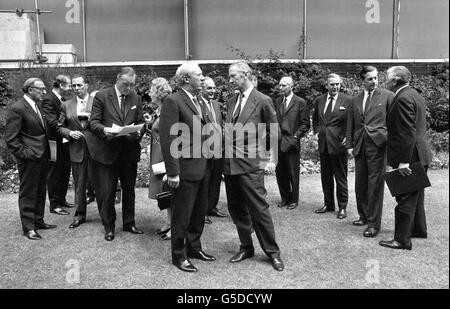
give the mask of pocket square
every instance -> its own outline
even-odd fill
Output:
[[[346,110],[346,108],[342,106],[340,106],[339,110]]]
[[[136,109],[136,105],[134,106],[132,106],[131,109]]]

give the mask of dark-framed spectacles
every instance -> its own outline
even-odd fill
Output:
[[[33,88],[38,90],[42,92],[46,91],[46,88],[44,87],[38,87],[32,86],[29,88]]]

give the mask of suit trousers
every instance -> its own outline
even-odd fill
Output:
[[[28,160],[17,164],[18,168],[20,182],[19,197],[19,209],[23,232],[26,232],[30,230],[35,230],[37,224],[43,223],[46,195],[46,182],[48,161],[46,159],[39,162]]]
[[[86,151],[82,162],[78,163],[72,161],[72,172],[74,180],[75,202],[76,210],[74,215],[76,219],[80,220],[84,220],[86,217],[87,208],[86,199],[86,191],[89,175],[91,169],[92,163],[90,162],[90,158]]]
[[[268,257],[279,256],[280,250],[276,242],[274,226],[268,204],[265,199],[267,194],[264,184],[264,174],[263,170],[256,171],[238,175],[226,175],[225,180],[229,212],[233,221],[236,226],[241,245],[240,250],[254,252],[254,248],[251,235],[253,226],[261,247]]]
[[[116,214],[115,207],[115,196],[118,178],[120,180],[122,191],[122,209],[123,229],[135,225],[135,187],[137,172],[137,163],[126,158],[120,156],[112,165],[106,165],[92,159],[92,165],[94,188],[96,195],[97,203],[101,219],[106,232],[114,231],[115,227]]]
[[[427,235],[427,228],[424,204],[424,189],[419,190],[395,197],[397,204],[395,208],[395,228],[394,239],[400,243],[405,244],[410,244],[411,241],[411,237],[423,236]],[[413,154],[413,158],[411,163],[418,162],[419,160],[417,150]],[[428,171],[428,166],[425,166],[425,170]]]
[[[290,152],[286,152],[278,151],[278,162],[276,168],[276,177],[281,197],[282,202],[289,204],[294,203],[298,203],[299,199],[299,189],[300,167],[300,151]]]
[[[57,143],[57,157],[56,162],[49,162],[47,178],[47,183],[48,193],[50,204],[50,210],[60,207],[64,205],[66,201],[66,197],[70,175],[70,171],[71,165],[70,158],[69,143]]]
[[[208,184],[212,160],[208,160],[207,168],[203,179],[197,181],[181,180],[178,188],[173,191],[171,202],[172,217],[171,218],[171,241],[172,261],[177,264],[179,260],[186,259],[190,253],[198,252],[202,250],[201,237],[204,227],[204,223],[208,205]]]
[[[213,212],[217,210],[217,205],[219,200],[220,194],[220,190],[222,178],[224,159],[213,159],[212,164],[209,181],[208,198],[208,207],[207,214],[211,214]]]
[[[383,176],[386,169],[386,147],[379,148],[365,132],[365,134],[360,152],[355,158],[355,191],[357,207],[360,219],[367,223],[369,228],[375,228],[380,230],[381,226],[385,182]]]
[[[339,209],[346,209],[348,201],[348,185],[347,181],[348,165],[347,153],[335,155],[336,154],[329,154],[325,146],[325,151],[320,154],[320,165],[322,189],[324,194],[324,203],[329,211],[335,210],[334,189],[334,179],[336,182],[336,195]]]

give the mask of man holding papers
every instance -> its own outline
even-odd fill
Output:
[[[395,66],[388,69],[387,73],[386,88],[396,93],[394,99],[388,111],[387,126],[388,135],[387,146],[387,165],[397,168],[402,177],[411,177],[411,172],[410,164],[420,162],[427,170],[430,160],[430,153],[426,138],[426,111],[424,99],[409,85],[411,74],[407,68],[402,66]],[[417,190],[396,196],[397,205],[395,209],[395,230],[394,239],[390,241],[380,241],[380,245],[387,248],[412,250],[411,238],[427,238],[427,231],[424,206],[424,188]]]
[[[114,203],[117,180],[120,179],[122,190],[122,206],[123,230],[135,234],[142,234],[143,232],[135,227],[135,193],[134,189],[137,175],[137,163],[140,159],[140,141],[144,128],[139,131],[133,130],[130,134],[120,135],[112,128],[113,124],[122,127],[146,123],[143,114],[141,99],[133,90],[135,84],[136,74],[132,68],[124,67],[118,75],[114,86],[98,92],[94,99],[91,114],[89,130],[85,133],[85,137],[89,152],[93,160],[93,182],[101,218],[105,231],[105,238],[108,242],[115,238],[115,223],[116,215]]]

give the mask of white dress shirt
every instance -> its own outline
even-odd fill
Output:
[[[252,85],[242,94],[244,95],[241,101],[241,108],[239,114],[241,113],[245,105],[250,94],[253,90],[254,87]],[[234,115],[237,109],[238,104],[236,104],[232,115]],[[238,97],[237,103],[238,102],[239,102],[240,97]],[[239,96],[240,96],[242,95],[240,92]]]
[[[333,98],[332,107],[331,111],[333,111],[335,107],[336,101],[337,103],[338,95],[340,94],[336,94]],[[329,104],[330,94],[327,94],[327,97],[324,110],[324,115],[326,111]]]

